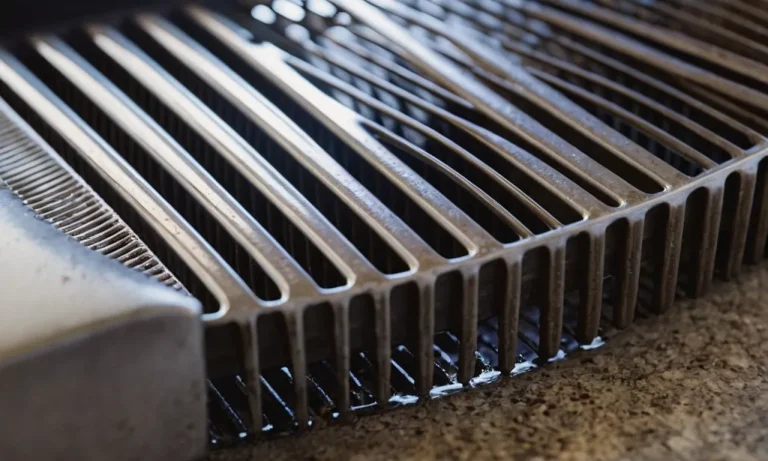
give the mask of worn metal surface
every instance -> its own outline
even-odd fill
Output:
[[[199,305],[195,300],[134,273],[90,251],[41,220],[3,185],[0,189],[0,292],[0,381],[2,388],[0,395],[0,454],[4,460],[103,460],[136,460],[197,459],[204,453],[206,442],[203,336]]]
[[[400,381],[412,383],[414,395],[427,396],[435,383],[438,332],[448,332],[457,348],[455,383],[467,386],[486,365],[507,374],[525,360],[521,343],[544,361],[561,356],[572,338],[590,346],[606,325],[622,329],[632,322],[639,300],[657,312],[668,310],[679,290],[696,297],[707,290],[716,272],[726,279],[737,274],[743,262],[762,259],[768,234],[765,119],[766,88],[761,28],[743,19],[753,8],[739,0],[718,2],[734,8],[699,7],[712,24],[705,35],[679,2],[644,4],[628,0],[450,1],[347,0],[296,2],[280,1],[214,4],[215,11],[195,6],[169,15],[142,15],[114,23],[89,25],[60,36],[38,36],[0,55],[0,95],[44,137],[70,150],[99,183],[97,190],[116,211],[135,214],[131,227],[190,293],[203,302],[208,330],[207,356],[211,377],[242,373],[231,385],[248,403],[248,417],[231,412],[245,433],[261,425],[264,401],[278,400],[296,426],[308,426],[318,383],[308,366],[325,360],[334,378],[327,406],[341,415],[357,407],[356,388],[370,389],[375,401],[385,406]],[[494,364],[484,364],[481,352],[484,320],[493,319]],[[263,377],[283,367],[289,398]],[[362,351],[371,386],[361,385],[353,365]],[[533,336],[523,331],[524,318],[537,328]]]

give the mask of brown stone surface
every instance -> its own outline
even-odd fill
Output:
[[[768,460],[768,272],[768,266],[749,270],[737,281],[715,286],[710,295],[696,301],[681,301],[671,313],[641,321],[610,339],[601,350],[577,352],[565,360],[491,386],[406,409],[360,418],[348,425],[317,427],[304,435],[265,442],[258,445],[213,453],[209,461],[324,459],[331,460],[479,459],[642,460]]]

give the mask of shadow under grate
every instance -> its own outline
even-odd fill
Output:
[[[249,422],[246,387],[240,374],[209,380],[209,431],[211,447],[226,447],[251,439],[255,433],[269,437],[285,435],[296,431],[298,427],[294,414],[294,383],[289,367],[265,370],[261,376],[263,415],[262,427],[256,431]],[[429,395],[430,399],[443,397],[472,388],[494,383],[503,377],[499,369],[498,318],[493,317],[480,324],[478,331],[478,345],[473,379],[465,386],[458,381],[458,368],[460,341],[457,335],[450,331],[441,332],[434,337],[434,384]],[[416,391],[415,380],[418,365],[413,353],[406,344],[393,347],[391,365],[391,397],[385,405],[379,405],[374,395],[376,372],[374,355],[364,352],[352,353],[349,377],[351,412],[362,414],[415,404],[420,401]],[[311,418],[310,425],[320,420],[331,421],[343,418],[337,410],[335,402],[337,385],[335,366],[330,360],[309,364],[307,382]],[[539,340],[539,307],[530,305],[521,311],[517,347],[516,365],[510,377],[537,368],[541,361],[536,352]],[[559,352],[551,361],[560,360],[578,349],[590,349],[602,346],[603,340],[599,337],[590,345],[580,345],[574,336],[578,319],[577,300],[566,300],[563,334]],[[601,327],[601,335],[613,329],[607,317]]]

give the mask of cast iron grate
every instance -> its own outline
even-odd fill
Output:
[[[677,296],[703,294],[716,274],[728,278],[765,255],[768,232],[768,186],[765,181],[767,80],[762,9],[742,0],[642,2],[627,0],[450,0],[248,0],[87,25],[56,36],[36,36],[0,52],[0,110],[0,178],[25,199],[25,184],[46,176],[59,201],[57,181],[66,181],[66,207],[93,206],[100,210],[87,225],[97,229],[116,211],[109,234],[125,232],[145,259],[123,258],[200,299],[206,308],[211,443],[223,445],[263,432],[282,433],[308,426],[312,421],[400,405],[485,383],[599,344],[607,333],[628,326],[636,316],[667,310]],[[28,204],[45,219],[49,205],[33,199]],[[19,177],[17,160],[35,169]],[[82,231],[59,226],[77,239]]]

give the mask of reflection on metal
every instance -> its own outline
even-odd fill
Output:
[[[0,304],[0,381],[3,391],[0,395],[0,420],[4,433],[0,445],[3,460],[48,460],[73,454],[79,459],[136,460],[138,440],[141,459],[155,461],[169,459],[194,460],[203,456],[206,448],[205,362],[199,302],[85,248],[34,214],[18,197],[0,182],[0,278],[3,282]],[[19,142],[38,142],[18,127]],[[45,168],[49,172],[62,167],[56,161]],[[14,118],[7,111],[3,117]],[[43,178],[45,169],[37,172]]]
[[[306,427],[319,400],[340,414],[375,403],[411,401],[400,389],[427,397],[434,386],[469,385],[520,369],[534,351],[543,360],[555,359],[574,347],[594,345],[603,326],[623,328],[632,322],[639,301],[659,312],[669,309],[680,287],[693,297],[706,292],[716,272],[726,279],[737,274],[742,262],[762,259],[768,236],[768,184],[766,180],[766,30],[748,18],[765,14],[741,0],[646,2],[623,0],[341,0],[294,2],[284,0],[218,5],[216,12],[195,6],[168,16],[141,15],[113,25],[90,25],[63,37],[34,37],[25,47],[0,55],[0,95],[48,141],[56,138],[76,171],[81,158],[100,182],[91,185],[119,213],[130,207],[142,229],[132,228],[187,290],[207,305],[209,374],[216,378],[244,372],[230,387],[246,390],[250,420],[276,426],[264,407],[287,406],[291,423]],[[326,363],[335,388],[331,399],[313,369]],[[279,397],[275,379],[294,389],[290,398]],[[484,347],[496,357],[491,365],[483,361]],[[40,154],[29,162],[61,162]],[[2,155],[0,150],[0,179],[8,175]],[[456,345],[455,358],[442,348]]]

